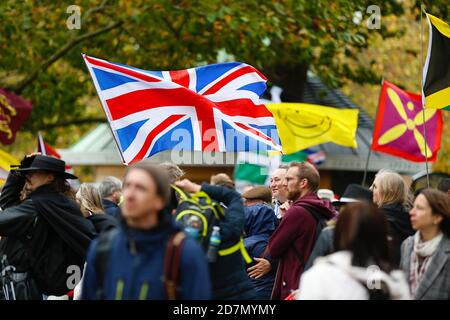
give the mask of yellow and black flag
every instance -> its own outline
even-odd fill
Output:
[[[448,24],[434,16],[427,13],[428,22],[430,31],[427,57],[425,63],[423,73],[423,102],[426,108],[450,110],[450,27]]]

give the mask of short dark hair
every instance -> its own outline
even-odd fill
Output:
[[[390,256],[388,242],[388,227],[386,219],[383,214],[374,204],[362,202],[347,205],[342,207],[335,227],[334,238],[334,247],[335,251],[347,250],[352,252],[352,265],[363,267],[367,267],[373,264],[377,264],[383,271],[390,271],[392,267],[390,263]]]
[[[443,192],[447,193],[450,188],[450,178],[446,178],[442,179],[437,187],[437,189]]]
[[[439,226],[441,230],[446,236],[450,238],[450,200],[446,193],[433,189],[425,189],[420,192],[420,194],[424,195],[428,203],[432,210],[432,215],[440,215],[443,219]]]
[[[163,203],[168,203],[170,196],[170,187],[168,174],[165,170],[161,170],[160,166],[145,162],[138,162],[134,163],[127,167],[124,178],[124,182],[127,176],[130,171],[137,169],[145,171],[151,178],[154,182],[156,187],[156,194],[165,202]]]
[[[296,167],[300,170],[298,170],[298,175],[299,179],[307,179],[310,191],[315,192],[317,192],[319,188],[320,180],[320,175],[317,169],[311,164],[307,162],[298,162],[294,161],[290,163],[289,168]]]
[[[224,173],[219,173],[215,175],[212,175],[210,181],[212,185],[223,186],[229,189],[234,190],[235,190],[235,184],[231,177]]]

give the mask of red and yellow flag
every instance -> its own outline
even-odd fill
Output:
[[[440,148],[443,124],[441,111],[434,109],[425,109],[423,112],[421,96],[413,93],[402,90],[388,81],[384,81],[382,87],[372,142],[372,150],[378,151],[400,157],[415,162],[426,162],[425,153],[429,161],[435,161],[438,152]]]

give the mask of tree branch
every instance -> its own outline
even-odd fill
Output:
[[[103,11],[104,7],[105,8],[108,1],[109,0],[103,0],[100,6],[98,7],[88,9],[85,13],[82,18],[82,21],[86,21],[87,19],[91,14]]]
[[[116,28],[123,24],[123,21],[118,21],[107,26],[74,38],[67,43],[39,66],[32,74],[20,82],[16,85],[7,87],[6,89],[14,92],[19,94],[38,77],[40,73],[44,71],[76,45],[85,40],[90,39]]]

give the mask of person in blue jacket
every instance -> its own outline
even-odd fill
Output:
[[[121,212],[119,205],[122,195],[122,182],[117,178],[113,176],[108,176],[102,180],[98,188],[100,195],[102,198],[102,203],[106,214],[114,217],[118,219],[120,218]]]
[[[270,237],[274,231],[277,222],[277,218],[270,204],[271,200],[271,192],[269,188],[264,186],[257,186],[241,194],[244,199],[245,211],[245,232],[244,245],[248,252],[254,261],[249,267],[256,265],[255,263],[264,259],[271,260],[266,248]],[[276,269],[271,269],[269,273],[251,278],[257,293],[258,299],[263,300],[270,300],[276,273]]]
[[[253,300],[257,298],[256,292],[254,287],[246,272],[246,264],[239,246],[244,232],[245,218],[243,203],[242,199],[239,193],[229,188],[221,186],[214,186],[207,183],[200,185],[185,179],[174,183],[186,192],[191,193],[202,191],[209,195],[211,199],[222,204],[225,208],[225,217],[219,221],[221,243],[219,250],[219,255],[217,261],[209,264],[211,276],[211,282],[213,290],[213,299],[224,300]],[[232,248],[236,250],[230,250],[229,254],[221,255],[220,251]]]
[[[156,166],[142,162],[128,167],[124,180],[123,189],[124,203],[122,209],[122,216],[121,227],[115,232],[105,234],[92,242],[87,255],[87,262],[82,292],[82,299],[90,300],[97,299],[117,300],[158,299],[162,300],[169,298],[167,283],[163,280],[166,275],[164,265],[168,243],[172,236],[183,234],[171,215],[168,205],[170,194],[170,188],[168,178],[164,171]],[[183,299],[190,300],[211,298],[211,287],[207,261],[204,253],[200,246],[192,239],[184,238],[181,247],[176,288],[176,299]]]

